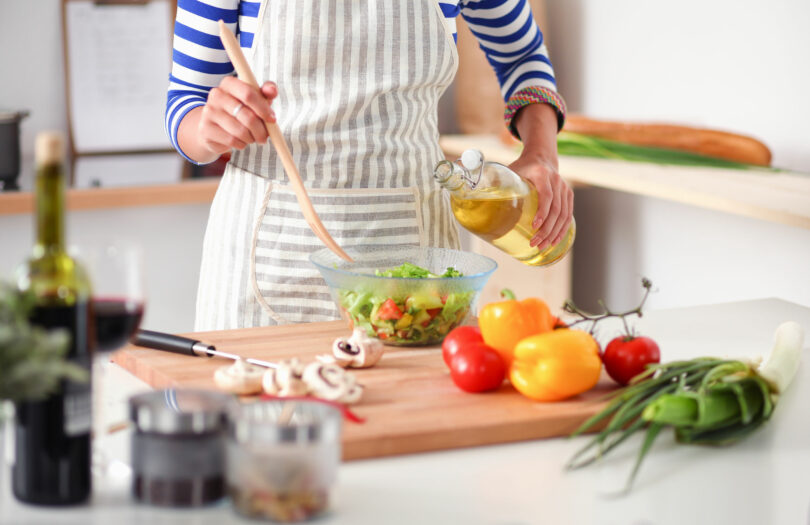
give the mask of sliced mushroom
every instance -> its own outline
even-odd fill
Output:
[[[262,383],[262,387],[267,394],[287,397],[294,396],[303,396],[307,394],[309,389],[302,378],[304,366],[297,358],[289,360],[281,361],[276,369],[269,369],[264,372]]]
[[[250,364],[239,358],[231,365],[224,366],[217,369],[214,374],[214,381],[216,386],[220,389],[233,394],[243,395],[256,394],[262,390],[262,380],[264,373],[264,369],[260,367]]]
[[[341,398],[337,399],[337,401],[347,404],[353,404],[358,402],[362,396],[364,388],[362,385],[355,383],[354,382]]]
[[[380,360],[384,352],[384,344],[378,339],[372,338],[367,335],[364,329],[357,327],[349,338],[339,338],[335,340],[332,347],[333,355],[337,364],[343,366],[357,368],[365,368],[373,366]]]
[[[348,389],[350,385],[351,380],[347,379],[347,371],[334,364],[326,364],[318,362],[308,364],[304,371],[303,379],[309,388],[310,392],[316,396],[328,400],[336,400],[343,396]]]

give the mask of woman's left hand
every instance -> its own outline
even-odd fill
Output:
[[[573,191],[561,177],[558,170],[557,147],[557,118],[555,110],[546,104],[534,104],[524,107],[515,118],[514,123],[523,139],[524,148],[519,158],[508,167],[535,185],[538,196],[538,210],[531,226],[537,230],[529,243],[542,250],[561,241],[570,226],[573,217],[574,199]]]
[[[524,150],[520,157],[508,167],[535,185],[538,196],[538,210],[531,226],[537,230],[530,242],[530,246],[536,246],[542,250],[561,241],[571,223],[573,215],[574,199],[573,192],[560,175],[557,168],[556,152],[551,160],[542,155]]]

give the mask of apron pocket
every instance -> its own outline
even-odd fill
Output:
[[[269,186],[255,225],[251,254],[251,278],[255,297],[265,312],[278,323],[298,323],[339,319],[338,311],[326,285],[317,269],[308,261],[309,254],[324,247],[322,243],[311,230],[301,212],[294,192],[290,187],[274,183]],[[313,205],[325,227],[342,248],[363,245],[400,246],[424,246],[424,236],[419,209],[420,197],[417,189],[413,187],[392,189],[308,189]]]

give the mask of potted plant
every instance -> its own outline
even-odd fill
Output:
[[[34,305],[34,296],[17,291],[12,285],[0,281],[0,467],[3,471],[6,458],[4,438],[13,403],[18,401],[41,399],[47,396],[57,388],[61,380],[69,379],[79,381],[86,381],[88,377],[86,370],[65,360],[65,352],[67,352],[69,333],[59,330],[47,331],[28,322],[30,312]]]

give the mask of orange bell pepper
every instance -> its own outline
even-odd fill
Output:
[[[549,332],[529,337],[520,341],[515,348],[514,357],[509,374],[512,385],[522,394],[537,401],[559,401],[586,391],[595,386],[599,379],[602,365],[598,344],[590,334],[578,330],[558,329]]]
[[[510,290],[504,290],[500,293],[506,300],[487,304],[479,312],[479,325],[485,344],[496,350],[502,356],[507,368],[511,365],[513,352],[517,343],[526,337],[550,331],[554,328],[557,320],[550,312],[549,307],[542,300],[535,298],[530,298],[518,301]]]

